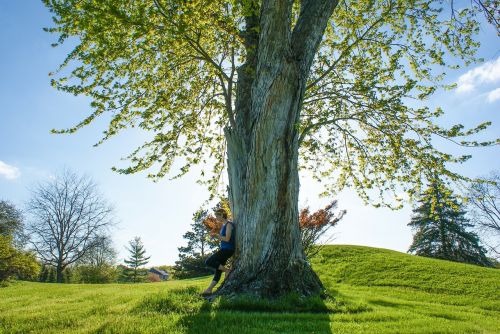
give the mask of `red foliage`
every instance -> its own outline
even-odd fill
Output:
[[[341,210],[336,216],[334,212],[337,206],[337,201],[334,200],[324,208],[317,211],[311,214],[309,208],[306,207],[300,211],[299,218],[299,222],[301,233],[301,237],[304,250],[307,256],[311,257],[318,253],[321,248],[321,244],[314,247],[318,241],[329,229],[337,224],[342,218],[346,212],[345,210]]]
[[[212,232],[217,233],[219,233],[223,225],[223,223],[217,220],[214,216],[210,215],[202,222],[204,226]]]
[[[161,280],[160,276],[154,273],[148,272],[147,279],[147,281],[153,283],[157,282],[161,282]]]
[[[301,210],[299,216],[299,224],[301,229],[319,229],[327,225],[335,225],[342,217],[345,212],[342,210],[338,216],[335,215],[334,211],[337,205],[337,201],[334,201],[328,205],[324,208],[310,214],[310,209],[306,207]],[[211,231],[218,233],[222,227],[222,222],[218,221],[214,216],[210,215],[202,222],[204,226]]]
[[[217,220],[214,215],[208,215],[202,222],[204,226],[212,232],[215,233],[220,233],[220,231],[223,225],[223,223],[218,221]],[[227,215],[229,221],[230,220],[232,219],[232,215],[228,199],[226,198],[221,198],[219,202],[212,210],[214,214],[219,211],[225,211]]]
[[[299,224],[301,229],[309,228],[310,229],[319,229],[324,226],[329,225],[333,226],[342,218],[346,211],[341,211],[339,215],[335,216],[334,210],[337,205],[337,201],[333,201],[324,208],[317,211],[311,214],[308,207],[303,208],[300,212],[299,217]]]

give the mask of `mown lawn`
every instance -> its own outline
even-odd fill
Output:
[[[326,300],[314,299],[303,301],[293,296],[272,303],[246,298],[230,302],[218,300],[210,304],[196,295],[209,283],[208,278],[149,284],[66,285],[18,282],[0,290],[0,333],[240,333],[420,333],[500,333],[500,271],[444,261],[422,258],[383,249],[354,246],[327,246],[312,262],[332,298]]]

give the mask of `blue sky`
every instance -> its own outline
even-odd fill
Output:
[[[192,215],[208,197],[205,189],[195,183],[196,171],[179,180],[154,183],[141,174],[123,176],[110,171],[112,166],[124,166],[120,159],[143,142],[145,134],[130,129],[96,148],[92,146],[100,137],[107,124],[105,118],[73,135],[52,135],[50,129],[70,127],[90,113],[89,100],[59,92],[50,86],[48,73],[56,69],[69,50],[68,46],[52,48],[55,37],[41,30],[51,24],[50,14],[40,1],[30,1],[0,1],[0,199],[8,200],[22,208],[29,195],[28,186],[48,178],[64,168],[69,168],[79,173],[89,175],[99,184],[101,192],[115,207],[118,224],[112,235],[121,261],[127,254],[124,246],[135,236],[141,237],[151,258],[150,265],[173,264],[177,257],[177,248],[185,243],[181,236],[189,227]],[[500,136],[500,44],[493,27],[484,25],[479,38],[482,44],[479,54],[486,62],[448,73],[447,83],[458,82],[459,88],[453,92],[438,91],[427,103],[431,107],[442,106],[446,113],[439,124],[461,123],[470,126],[486,120],[492,121],[493,125],[481,135],[481,139],[491,139]],[[409,205],[398,211],[365,207],[352,191],[346,190],[338,196],[339,208],[348,210],[347,214],[334,231],[335,237],[333,243],[366,245],[406,251],[411,242],[411,230],[406,226],[412,212]],[[500,151],[499,146],[479,149],[468,149],[442,144],[446,151],[457,154],[473,154],[473,159],[455,169],[468,176],[484,175],[500,167]],[[301,179],[300,203],[314,210],[326,205],[329,199],[317,197],[323,188],[304,175]]]

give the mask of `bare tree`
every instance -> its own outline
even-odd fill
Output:
[[[93,242],[90,246],[88,250],[82,258],[78,262],[78,264],[84,264],[89,265],[95,267],[101,267],[105,265],[114,265],[116,261],[117,253],[116,249],[114,248],[112,240],[110,236],[103,234],[95,237]]]
[[[483,243],[488,247],[490,254],[496,258],[500,258],[500,171],[493,171],[487,179],[490,182],[480,182],[472,184],[469,190],[469,203],[472,221],[482,238]]]
[[[39,184],[32,189],[32,196],[27,206],[30,218],[26,228],[31,237],[30,242],[38,256],[47,264],[53,265],[56,269],[57,277],[57,282],[62,282],[62,272],[69,265],[79,260],[94,246],[99,235],[112,225],[113,210],[98,191],[96,184],[89,177],[79,176],[69,171],[65,171],[51,181]]]

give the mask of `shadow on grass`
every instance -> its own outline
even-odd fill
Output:
[[[378,299],[372,299],[374,300],[369,300],[369,303],[372,304],[379,306],[388,307],[399,308],[403,307],[407,307],[408,305],[397,303],[391,302],[386,300]]]
[[[429,317],[438,318],[447,320],[458,321],[464,321],[463,317],[443,312],[435,311],[427,309],[426,310],[426,306],[419,305],[418,303],[406,302],[408,303],[398,303],[386,300],[380,299],[369,299],[368,302],[371,305],[381,306],[384,307],[388,307],[400,310],[408,310],[414,313],[422,314]]]
[[[170,290],[144,298],[131,312],[146,314],[154,313],[176,315],[177,322],[176,326],[181,332],[189,334],[201,334],[231,332],[241,334],[250,333],[254,334],[285,333],[313,333],[322,334],[331,333],[330,322],[330,315],[334,313],[357,313],[369,310],[366,305],[343,302],[333,298],[324,300],[319,297],[301,298],[295,295],[291,295],[274,300],[264,300],[249,296],[242,296],[231,299],[216,298],[213,302],[209,302],[198,295],[199,291],[195,288],[183,288],[185,289]]]

